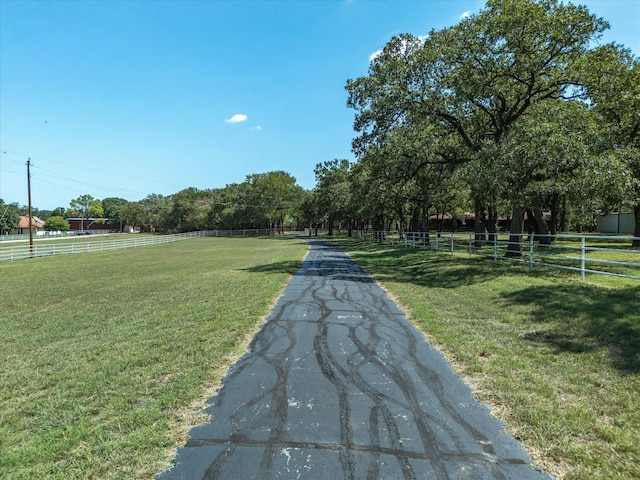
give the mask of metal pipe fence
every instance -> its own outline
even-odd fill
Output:
[[[39,240],[34,242],[33,249],[28,245],[6,242],[0,243],[0,262],[58,255],[107,251],[124,249],[175,242],[190,238],[203,237],[252,237],[269,235],[272,231],[263,229],[246,229],[244,230],[212,230],[163,235],[152,235],[124,234],[112,239],[102,239],[98,237],[94,240],[87,241],[86,237],[80,237],[75,241],[65,242],[61,240],[49,241]]]
[[[522,234],[517,236],[506,233],[487,234],[484,239],[476,239],[474,232],[453,233],[449,232],[398,232],[379,231],[369,234],[359,234],[363,238],[368,238],[382,243],[410,248],[423,248],[453,254],[465,254],[492,258],[494,262],[505,261],[527,264],[532,271],[535,266],[542,266],[579,272],[582,280],[589,274],[608,275],[640,281],[640,249],[631,247],[633,241],[640,238],[627,236],[577,235],[560,234],[552,236]]]

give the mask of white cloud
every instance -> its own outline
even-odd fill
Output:
[[[465,19],[469,17],[470,16],[472,12],[470,11],[464,11],[460,16],[461,19]]]
[[[378,49],[369,56],[369,60],[370,62],[372,61],[382,53],[382,49]]]
[[[237,123],[242,122],[247,120],[247,115],[241,114],[235,114],[230,118],[224,121],[227,123]]]
[[[252,127],[251,130],[260,131],[263,129],[262,127],[258,125],[259,126]]]

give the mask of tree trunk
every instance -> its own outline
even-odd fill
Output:
[[[532,211],[533,215],[533,219],[535,223],[536,239],[540,245],[549,245],[551,242],[551,238],[549,235],[549,231],[547,223],[544,218],[544,214],[542,208],[542,203],[539,197],[536,195],[533,200],[534,205]]]
[[[635,222],[634,233],[634,237],[637,237],[633,240],[632,245],[634,247],[640,247],[640,204],[634,206],[634,218]]]
[[[513,216],[511,221],[511,225],[509,241],[507,249],[505,253],[505,257],[518,257],[522,255],[521,247],[522,245],[523,220],[524,214],[524,207],[520,206],[513,206]]]
[[[410,220],[409,231],[417,231],[419,230],[420,218],[420,214],[421,208],[418,206],[412,206],[411,209],[411,215]]]
[[[382,239],[383,232],[385,227],[384,222],[384,218],[381,216],[377,216],[373,221],[373,228],[374,232],[377,232],[376,236],[376,240],[377,240],[381,241]]]
[[[484,210],[482,203],[479,199],[476,199],[474,207],[475,211],[475,222],[474,226],[475,230],[475,239],[474,246],[479,248],[487,240],[485,219]]]
[[[557,233],[558,220],[559,200],[559,194],[556,192],[552,194],[551,205],[551,211],[550,232],[551,236],[552,236],[554,240]]]
[[[443,224],[440,218],[440,213],[437,208],[435,214],[435,228],[437,232],[442,232],[443,230]]]
[[[568,230],[567,225],[567,216],[566,201],[566,197],[564,194],[562,197],[562,203],[561,212],[559,216],[560,218],[560,224],[559,229],[561,232],[565,232]]]
[[[491,244],[493,244],[497,241],[498,223],[498,212],[492,204],[489,209],[488,214],[487,229],[489,234],[488,239]]]
[[[390,232],[393,224],[393,218],[392,220],[391,218],[387,220],[387,225],[385,229],[382,229]]]
[[[537,226],[534,219],[534,215],[531,209],[527,208],[524,211],[524,226],[523,231],[528,233],[529,237],[535,236],[537,233]]]
[[[424,233],[423,242],[423,246],[427,246],[430,245],[429,228],[429,207],[425,205],[422,209],[422,230]]]

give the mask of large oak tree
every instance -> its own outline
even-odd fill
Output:
[[[504,161],[499,157],[505,153],[502,145],[514,126],[537,105],[552,101],[582,99],[584,91],[575,65],[589,49],[591,43],[608,26],[606,22],[589,13],[585,7],[562,3],[555,0],[489,0],[485,9],[452,27],[430,32],[425,39],[403,34],[391,40],[371,65],[368,76],[348,81],[348,105],[356,110],[355,130],[360,134],[354,141],[354,152],[361,158],[368,149],[387,143],[395,128],[437,128],[442,131],[441,141],[431,148],[430,162],[453,164],[472,163],[494,178]],[[520,236],[526,197],[518,184],[507,193],[512,206],[512,235],[509,253],[516,255],[520,253]],[[472,191],[484,191],[472,185]]]

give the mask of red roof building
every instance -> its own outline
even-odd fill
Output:
[[[19,234],[23,234],[28,233],[29,229],[29,216],[20,216],[20,220],[17,228]],[[35,231],[44,229],[45,222],[37,217],[32,215],[31,221],[32,219],[31,226]]]

